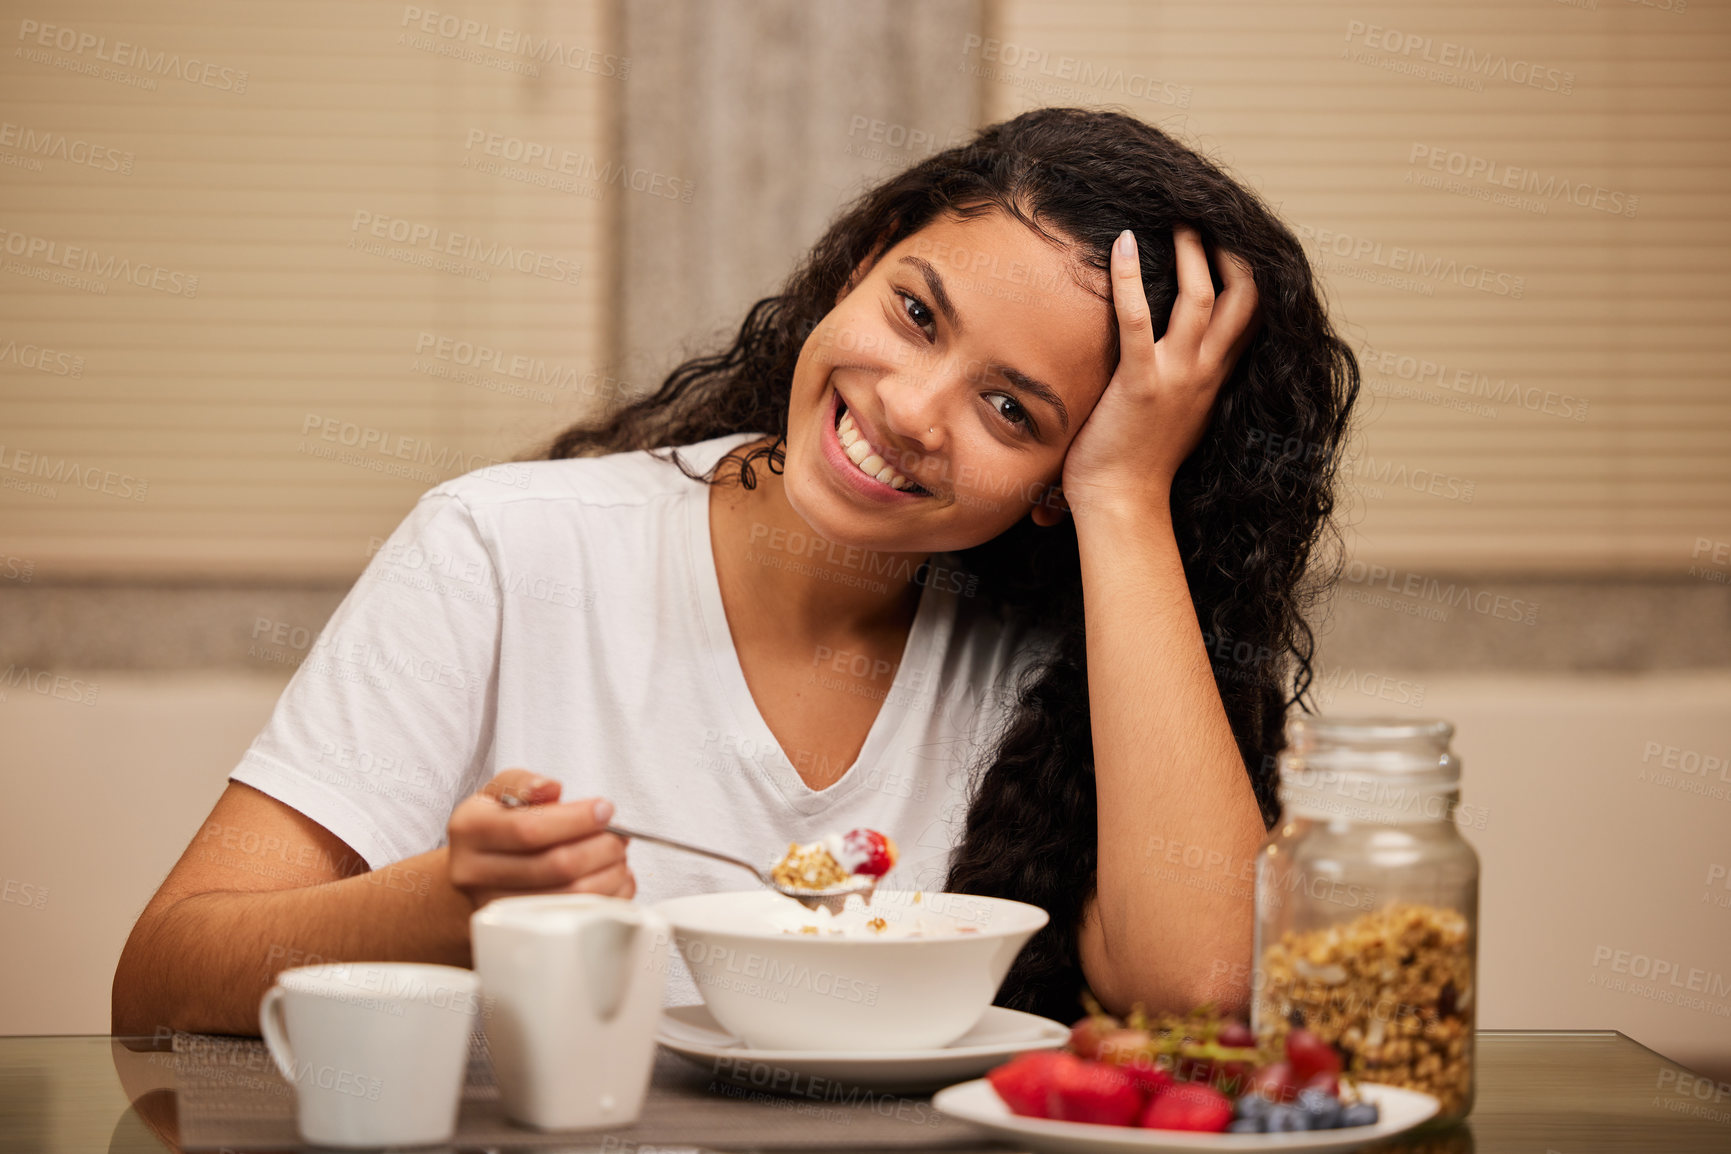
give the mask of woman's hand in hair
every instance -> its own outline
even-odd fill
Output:
[[[498,775],[477,794],[456,806],[448,825],[450,880],[478,909],[495,898],[527,894],[592,893],[629,899],[636,894],[635,881],[626,860],[626,840],[604,830],[614,811],[611,803],[598,798],[559,803],[561,783],[513,768]],[[509,796],[521,804],[513,808],[502,801]]]
[[[1216,395],[1252,336],[1257,322],[1258,293],[1248,266],[1231,252],[1217,252],[1224,288],[1214,291],[1206,250],[1196,229],[1180,224],[1174,228],[1178,293],[1166,331],[1156,342],[1141,277],[1136,241],[1128,229],[1114,244],[1111,256],[1111,283],[1120,340],[1120,361],[1100,400],[1068,449],[1062,477],[1063,494],[1070,507],[1084,509],[1092,502],[1145,504],[1155,499],[1163,513],[1174,474],[1202,439]]]

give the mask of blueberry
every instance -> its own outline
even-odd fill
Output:
[[[1228,1132],[1235,1133],[1264,1133],[1262,1119],[1255,1117],[1242,1117],[1232,1121],[1228,1127]]]
[[[1342,1110],[1339,1123],[1339,1127],[1354,1127],[1376,1124],[1379,1120],[1379,1108],[1373,1103],[1358,1103],[1346,1107]]]
[[[1309,1128],[1315,1130],[1337,1128],[1341,1123],[1342,1107],[1337,1098],[1321,1089],[1307,1089],[1300,1092],[1297,1101],[1298,1108],[1308,1117],[1310,1124]]]
[[[1277,1104],[1269,1109],[1265,1122],[1266,1129],[1268,1133],[1307,1131],[1312,1128],[1309,1120],[1303,1111],[1294,1106]]]
[[[1235,1107],[1235,1117],[1260,1120],[1266,1117],[1272,1103],[1265,1097],[1257,1093],[1247,1093],[1236,1100]]]

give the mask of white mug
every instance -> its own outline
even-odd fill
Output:
[[[298,1128],[309,1144],[340,1147],[432,1144],[449,1141],[454,1134],[474,1020],[479,1008],[479,980],[471,970],[431,964],[353,962],[283,970],[260,1004],[260,1028],[276,1067],[296,1089]]]
[[[513,1122],[541,1130],[589,1129],[629,1124],[639,1117],[651,1074],[671,940],[669,925],[657,914],[630,901],[596,895],[564,894],[495,899],[471,918],[473,956],[487,1002],[484,1027],[503,1106]]]

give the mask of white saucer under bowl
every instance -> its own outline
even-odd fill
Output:
[[[1268,1134],[1234,1134],[1136,1128],[1032,1118],[1015,1115],[983,1078],[949,1087],[936,1094],[931,1105],[941,1112],[967,1121],[1018,1148],[1054,1154],[1202,1154],[1219,1151],[1261,1151],[1310,1154],[1354,1150],[1412,1128],[1431,1118],[1438,1110],[1438,1100],[1430,1095],[1382,1084],[1358,1083],[1363,1098],[1378,1105],[1381,1119],[1374,1125],[1327,1130]]]
[[[707,1006],[702,1003],[664,1009],[655,1038],[662,1045],[720,1078],[771,1092],[805,1093],[810,1079],[819,1078],[872,1090],[905,1093],[926,1091],[984,1073],[1023,1051],[1057,1049],[1069,1041],[1070,1027],[1051,1019],[990,1005],[973,1028],[950,1045],[934,1049],[903,1051],[809,1051],[753,1050],[717,1023]]]

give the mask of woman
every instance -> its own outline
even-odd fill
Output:
[[[1330,483],[1358,368],[1327,322],[1298,243],[1249,192],[1154,128],[1113,113],[1047,108],[996,126],[872,189],[838,219],[779,296],[758,303],[728,351],[681,365],[655,395],[556,438],[545,462],[471,474],[424,496],[334,617],[194,842],[139,920],[115,976],[115,1031],[180,1028],[251,1033],[259,995],[281,967],[331,958],[399,958],[467,963],[467,915],[501,894],[573,890],[645,899],[740,886],[742,878],[646,844],[630,848],[603,829],[610,817],[762,859],[790,841],[863,825],[888,831],[904,849],[891,883],[1013,897],[1046,907],[1052,922],[1019,957],[998,1001],[1068,1019],[1085,984],[1108,1009],[1242,1003],[1251,929],[1245,874],[1274,810],[1270,767],[1285,711],[1308,684],[1311,637],[1300,614],[1307,563],[1331,510]]]

